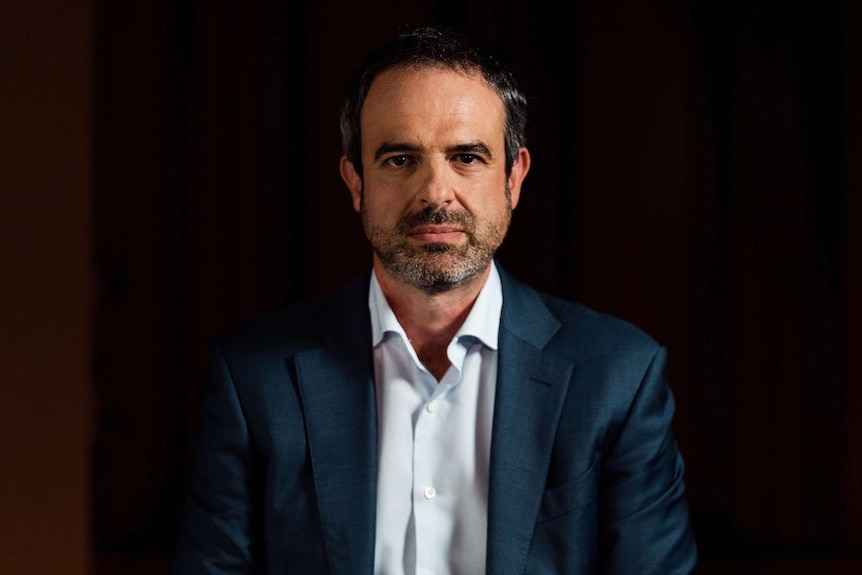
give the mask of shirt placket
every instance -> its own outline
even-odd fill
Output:
[[[459,383],[464,356],[464,348],[454,341],[449,348],[450,367],[438,384],[426,370],[420,370],[423,376],[433,381],[433,391],[417,415],[414,432],[414,472],[413,497],[416,549],[416,575],[438,575],[446,572],[448,558],[441,555],[440,550],[447,549],[450,543],[444,539],[451,529],[452,517],[458,494],[451,492],[452,479],[446,477],[460,464],[457,453],[451,453],[445,447],[453,432],[461,434],[449,428],[449,414],[453,406],[451,398]]]

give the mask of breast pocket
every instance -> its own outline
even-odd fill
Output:
[[[573,479],[564,483],[545,490],[539,511],[538,522],[547,521],[576,510],[590,503],[596,496],[598,489],[598,480],[600,455],[597,453],[588,469]]]

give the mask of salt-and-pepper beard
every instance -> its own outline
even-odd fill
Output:
[[[394,230],[383,228],[372,221],[366,207],[363,191],[360,204],[360,213],[366,235],[384,268],[396,278],[429,294],[441,293],[463,285],[483,273],[501,244],[508,230],[512,215],[511,194],[507,183],[505,190],[506,202],[504,210],[495,214],[485,215],[479,223],[469,211],[426,208],[419,212],[412,212],[401,217]],[[418,245],[407,241],[408,233],[420,225],[457,225],[467,236],[467,244],[429,243]]]

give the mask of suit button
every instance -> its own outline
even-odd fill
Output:
[[[436,496],[436,489],[433,487],[428,487],[424,490],[424,494],[425,498],[430,500]]]

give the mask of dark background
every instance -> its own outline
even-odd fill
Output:
[[[338,285],[371,263],[370,254],[337,167],[340,150],[337,117],[341,93],[362,56],[393,34],[416,24],[441,23],[470,32],[510,62],[530,100],[529,142],[534,162],[500,260],[508,269],[538,287],[634,322],[670,349],[670,381],[678,402],[676,433],[686,461],[688,495],[704,567],[738,574],[742,565],[784,573],[808,565],[811,573],[837,573],[862,557],[862,423],[859,419],[862,327],[860,121],[860,5],[852,2],[582,0],[565,5],[504,1],[403,3],[234,1],[94,2],[92,86],[92,263],[96,286],[92,320],[92,373],[95,407],[91,476],[94,565],[99,572],[158,573],[172,543],[175,518],[193,449],[205,342],[219,330],[253,313],[279,307]]]

